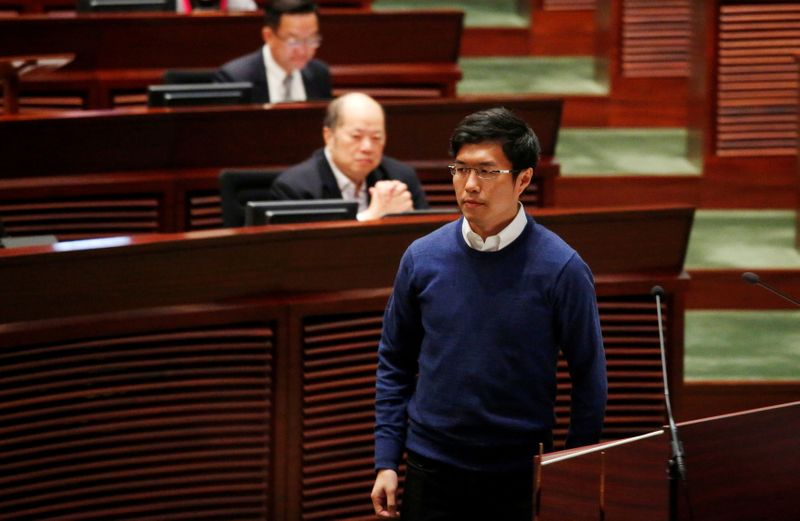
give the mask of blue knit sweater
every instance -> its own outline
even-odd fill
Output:
[[[557,357],[560,348],[568,361],[572,387],[568,448],[598,442],[601,431],[607,395],[606,368],[592,275],[578,254],[558,237],[529,217],[524,232],[502,251],[482,252],[469,248],[461,235],[461,220],[448,224],[413,243],[403,255],[385,315],[379,351],[376,391],[375,468],[397,468],[405,448],[436,460],[468,470],[506,470],[528,466],[538,446],[534,441],[554,427]]]

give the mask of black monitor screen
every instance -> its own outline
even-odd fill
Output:
[[[229,83],[180,84],[160,85],[152,85],[148,87],[148,107],[164,107],[210,105],[231,105],[251,103],[253,86],[251,82],[234,82]]]
[[[352,220],[356,218],[359,202],[339,199],[325,199],[321,200],[264,201],[249,201],[245,209],[245,226],[273,224],[311,222],[341,220]]]
[[[77,0],[77,12],[121,12],[144,11],[153,11],[176,12],[176,0]]]

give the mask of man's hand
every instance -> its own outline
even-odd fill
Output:
[[[396,504],[396,496],[398,484],[398,479],[396,471],[391,469],[381,469],[377,474],[371,497],[374,509],[377,516],[383,518],[398,519],[399,515]]]
[[[383,180],[377,182],[374,186],[369,189],[370,195],[370,206],[360,216],[360,220],[369,220],[378,219],[389,213],[398,213],[414,209],[411,195],[406,184],[400,181],[394,180]]]

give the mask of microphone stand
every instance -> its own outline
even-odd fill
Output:
[[[765,289],[780,297],[796,306],[800,306],[800,301],[784,293],[762,281],[758,275],[752,272],[746,272],[742,274],[742,279],[749,284],[760,286]]]
[[[658,327],[665,401],[670,434],[671,450],[671,457],[668,462],[669,498],[669,521],[676,521],[678,510],[678,493],[680,481],[686,481],[686,471],[683,446],[679,438],[677,429],[672,412],[667,377],[665,347],[661,309],[661,298],[664,294],[663,288],[659,286],[654,286],[651,291],[651,295],[656,296]]]

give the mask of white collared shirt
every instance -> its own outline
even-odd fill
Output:
[[[344,200],[354,200],[358,201],[358,212],[360,213],[366,210],[368,206],[367,185],[366,180],[362,182],[357,194],[355,183],[339,169],[332,159],[329,149],[326,146],[324,153],[333,173]]]
[[[262,51],[266,72],[270,101],[272,103],[278,103],[286,101],[284,98],[284,86],[283,82],[287,75],[286,71],[274,60],[269,46],[264,44]],[[306,101],[307,97],[301,74],[299,70],[295,70],[291,76],[291,101]]]
[[[488,236],[485,240],[471,229],[468,219],[464,218],[462,222],[462,235],[467,245],[471,248],[480,251],[491,252],[500,250],[506,247],[519,237],[524,230],[527,224],[527,218],[522,204],[519,202],[519,209],[514,219],[502,230],[497,235]]]

